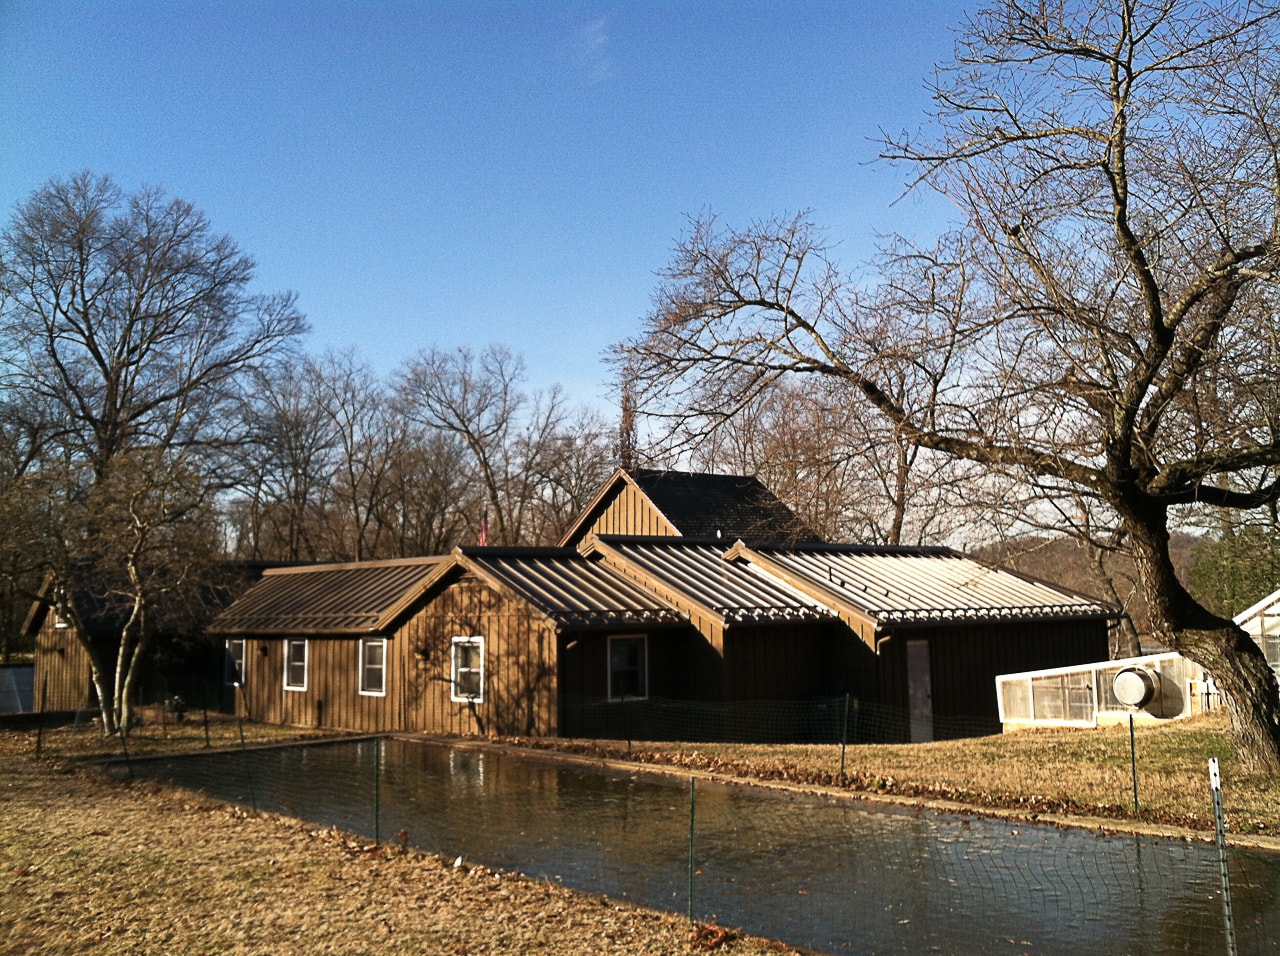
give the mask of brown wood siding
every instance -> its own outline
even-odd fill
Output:
[[[412,709],[409,719],[412,729],[434,733],[457,734],[547,735],[556,733],[557,694],[554,628],[531,611],[524,603],[508,598],[477,579],[466,576],[440,592],[401,630],[423,653],[411,682]],[[451,701],[451,661],[453,637],[483,637],[484,641],[484,674],[483,699],[477,703]]]
[[[586,529],[582,537],[588,534],[651,535],[671,536],[677,534],[677,530],[655,509],[647,497],[630,484],[625,484],[619,494],[607,504],[595,521]]]
[[[256,721],[272,723],[283,723],[282,678],[283,643],[280,639],[266,639],[246,638],[244,680],[236,709],[237,715]]]
[[[591,709],[608,698],[609,636],[646,636],[648,656],[648,698],[721,702],[724,698],[724,661],[705,637],[692,627],[683,626],[645,631],[641,629],[620,629],[614,632],[595,631],[569,632],[560,636],[559,667],[562,711],[559,726],[565,736],[590,737],[602,733],[602,728],[592,722],[598,718],[609,723],[609,714]]]
[[[97,696],[93,687],[89,655],[71,627],[56,627],[57,616],[50,609],[36,635],[33,706],[39,712],[74,711],[97,706]]]
[[[865,682],[865,671],[874,669],[868,655],[860,652],[860,648],[843,624],[836,622],[780,622],[774,624],[732,627],[725,640],[726,699],[738,701],[757,700],[801,700],[857,692]]]
[[[360,638],[328,638],[308,640],[306,691],[284,688],[285,638],[246,638],[245,686],[236,701],[235,713],[256,721],[372,733],[408,730],[407,718],[412,672],[408,660],[412,650],[399,635],[387,639],[383,695],[360,694],[361,646]]]
[[[1108,660],[1107,629],[1106,621],[1075,622],[1053,621],[964,625],[948,627],[900,629],[880,645],[880,702],[904,709],[908,707],[906,641],[923,639],[929,641],[933,715],[940,717],[998,719],[994,677],[1000,674]]]

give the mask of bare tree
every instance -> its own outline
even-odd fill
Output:
[[[332,487],[341,438],[327,403],[331,396],[319,370],[311,359],[286,361],[277,366],[252,370],[253,389],[246,398],[242,415],[249,441],[238,449],[241,493],[228,508],[232,528],[233,552],[248,559],[287,561],[316,560],[322,558],[321,527]]]
[[[388,477],[390,488],[379,509],[378,522],[386,539],[379,556],[389,557],[445,554],[457,545],[474,542],[475,499],[468,478],[468,452],[456,435],[414,426],[408,429],[405,442],[393,459]]]
[[[587,473],[601,475],[611,455],[606,431],[581,415],[575,423],[558,387],[532,393],[523,391],[524,362],[503,346],[490,346],[478,355],[469,350],[425,350],[405,365],[398,401],[399,413],[429,431],[437,431],[456,438],[467,449],[471,515],[468,521],[476,538],[500,545],[547,543],[556,540],[567,504],[581,498],[583,459],[587,460]]]
[[[230,238],[214,234],[207,219],[191,205],[150,188],[126,196],[109,177],[83,173],[66,180],[51,180],[17,208],[0,241],[0,373],[6,393],[26,396],[43,438],[35,464],[50,492],[49,518],[60,545],[45,556],[60,583],[57,592],[73,620],[82,617],[74,574],[88,566],[115,596],[128,595],[129,612],[111,644],[119,643],[115,655],[86,628],[76,629],[90,654],[106,733],[128,728],[129,697],[148,637],[148,618],[159,599],[187,577],[187,562],[174,563],[180,529],[195,526],[211,495],[227,481],[227,450],[242,439],[235,413],[247,372],[275,357],[305,325],[290,295],[260,295],[249,292],[254,264]]]
[[[1179,580],[1169,553],[1170,517],[1191,504],[1250,510],[1280,496],[1271,471],[1280,460],[1280,430],[1274,396],[1278,193],[1276,11],[1243,2],[1220,6],[1139,0],[1049,5],[1003,0],[965,24],[955,62],[938,73],[935,123],[926,138],[893,137],[884,155],[913,165],[919,184],[946,194],[966,219],[954,248],[968,275],[949,309],[883,313],[855,295],[804,216],[729,233],[702,222],[676,253],[643,334],[622,348],[622,359],[638,372],[643,405],[685,415],[707,411],[689,401],[719,393],[721,408],[735,410],[780,376],[808,373],[847,381],[912,444],[1082,493],[1111,511],[1135,560],[1157,640],[1206,666],[1228,696],[1237,746],[1249,767],[1280,773],[1280,707],[1276,679],[1257,646],[1230,622],[1197,603]],[[899,397],[891,376],[904,357],[928,363],[953,350],[935,390]],[[1244,492],[1230,482],[1247,476],[1253,485]]]
[[[387,499],[394,491],[393,476],[397,457],[408,452],[410,429],[390,408],[390,396],[368,365],[358,362],[351,353],[326,355],[314,366],[322,395],[321,406],[337,442],[333,473],[330,483],[331,498],[326,526],[331,544],[325,549],[334,559],[359,560],[393,555],[385,553],[390,543],[383,543],[384,530],[379,517],[387,512]]]

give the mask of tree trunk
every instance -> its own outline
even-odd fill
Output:
[[[115,711],[112,705],[113,699],[107,673],[103,667],[99,657],[86,639],[81,640],[90,654],[91,668],[91,678],[98,696],[101,715],[101,728],[103,737],[113,735],[116,731]]]
[[[116,667],[113,702],[118,730],[123,737],[128,735],[132,721],[132,701],[137,675],[137,668],[145,632],[146,608],[140,593],[136,593],[130,615],[122,627]],[[136,578],[136,573],[131,573],[132,577]]]
[[[1134,548],[1134,557],[1149,605],[1151,625],[1154,635],[1162,644],[1205,668],[1215,681],[1228,707],[1233,739],[1242,765],[1250,771],[1280,776],[1280,686],[1261,649],[1239,626],[1210,612],[1193,599],[1177,578],[1168,550],[1167,514],[1161,506],[1134,507],[1130,504],[1120,511]]]

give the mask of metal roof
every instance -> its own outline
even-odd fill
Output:
[[[747,547],[737,546],[732,553],[761,563],[766,570],[778,570],[799,586],[815,588],[861,611],[881,625],[998,621],[1040,618],[1088,618],[1115,617],[1117,609],[1104,602],[1039,580],[991,567],[944,548],[882,548],[832,545]]]
[[[308,636],[345,636],[376,633],[390,626],[399,609],[422,585],[443,559],[433,557],[272,569],[265,572],[262,579],[212,622],[209,632],[222,635],[261,634]]]
[[[728,623],[759,623],[783,620],[818,620],[832,617],[831,612],[817,601],[749,564],[726,561],[724,543],[694,542],[678,538],[599,535],[584,542],[584,548],[600,547],[604,553],[616,556],[635,569],[665,584],[679,595],[711,611]]]
[[[457,553],[473,569],[513,590],[561,627],[588,628],[618,625],[682,624],[687,618],[660,597],[611,570],[599,560],[585,557],[572,548],[495,548],[473,547],[458,549]]]
[[[1280,590],[1268,595],[1233,618],[1234,623],[1242,628],[1252,636],[1256,637],[1263,634],[1273,634],[1279,628],[1275,622],[1280,619]]]

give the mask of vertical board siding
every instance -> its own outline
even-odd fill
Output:
[[[906,641],[921,639],[929,641],[933,714],[942,717],[998,719],[994,678],[1000,674],[1097,662],[1108,660],[1106,621],[1046,621],[1042,622],[1010,622],[927,628],[901,629],[880,645],[880,702],[899,708],[908,709]]]
[[[676,529],[656,510],[648,498],[630,484],[626,484],[621,491],[605,508],[584,534],[616,534],[621,535],[670,536],[677,533]]]
[[[553,735],[557,724],[556,631],[521,602],[508,599],[477,579],[465,576],[436,595],[409,623],[425,652],[417,670],[411,728],[441,734],[521,735]],[[474,703],[451,700],[451,658],[453,637],[484,637],[484,673],[483,700]]]
[[[850,636],[844,627],[833,623],[780,622],[760,625],[741,625],[730,629],[725,644],[726,700],[799,700],[845,693],[857,686],[858,673]]]
[[[56,627],[57,615],[49,609],[36,636],[33,707],[38,711],[46,712],[83,710],[98,704],[92,681],[89,655],[71,627]]]

